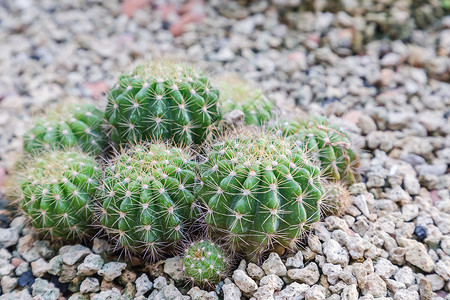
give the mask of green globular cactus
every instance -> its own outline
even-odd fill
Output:
[[[202,200],[206,211],[205,221],[211,234],[222,236],[223,240],[234,250],[252,259],[259,258],[262,253],[269,249],[283,247],[294,248],[297,242],[310,227],[314,223],[320,219],[320,202],[324,193],[320,177],[320,169],[311,163],[303,150],[290,141],[270,135],[248,134],[230,137],[227,141],[214,144],[208,156],[207,161],[200,165],[202,184],[198,185],[197,193]]]
[[[245,117],[245,123],[248,125],[261,125],[267,123],[273,115],[273,111],[275,104],[264,96],[261,90],[252,86],[252,84],[237,76],[230,76],[232,75],[226,77],[218,83],[219,88],[221,92],[220,101],[223,113],[227,113],[236,109],[242,111]]]
[[[100,215],[100,222],[109,236],[116,244],[117,248],[122,248],[130,252],[139,254],[154,259],[159,256],[167,246],[171,246],[182,240],[187,226],[193,219],[196,204],[193,194],[193,187],[195,178],[194,167],[194,162],[190,161],[190,154],[180,148],[169,148],[164,144],[154,144],[147,146],[137,145],[116,157],[110,165],[106,167],[104,179],[104,193]]]
[[[94,105],[90,104],[79,105],[75,104],[68,104],[70,105],[60,107],[51,112],[45,117],[37,119],[33,128],[28,131],[24,137],[24,147],[27,152],[34,153],[52,149],[66,149],[76,146],[81,147],[83,151],[96,155],[106,148],[106,137],[101,129],[103,122],[103,113],[97,109]]]
[[[185,249],[183,258],[182,259],[184,273],[194,284],[202,286],[206,285],[210,286],[217,283],[226,276],[229,262],[225,253],[221,247],[210,241],[206,240],[202,240],[192,243]]]
[[[209,79],[198,70],[185,64],[177,64],[170,62],[151,62],[139,66],[129,75],[121,75],[118,83],[109,94],[105,117],[109,124],[109,135],[114,143],[121,144],[132,142],[137,143],[143,140],[153,141],[158,140],[169,140],[178,145],[185,146],[193,144],[201,144],[208,139],[214,131],[216,123],[220,120],[221,116],[218,104],[219,91],[213,87]]]
[[[329,124],[325,118],[311,118],[311,120],[302,122],[292,121],[281,122],[270,127],[278,134],[287,137],[295,141],[298,145],[302,145],[305,149],[308,152],[319,161],[328,178],[336,180],[342,180],[348,184],[352,184],[358,181],[359,175],[357,171],[359,164],[359,157],[358,152],[352,149],[352,144],[347,134],[345,133],[336,126]]]
[[[29,219],[34,228],[41,234],[54,238],[72,239],[85,236],[88,232],[92,223],[92,219],[94,208],[94,199],[101,178],[102,172],[93,158],[79,151],[68,151],[54,150],[25,162],[16,175],[21,187],[21,196],[18,203],[20,208]]]
[[[341,216],[345,213],[350,204],[350,193],[347,188],[346,185],[341,182],[337,181],[327,181],[324,186],[326,192],[326,196],[323,199],[321,207],[322,215],[325,217],[332,215]]]

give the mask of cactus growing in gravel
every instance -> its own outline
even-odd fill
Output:
[[[311,153],[321,163],[321,167],[325,170],[325,175],[335,180],[342,180],[348,184],[352,184],[356,182],[359,175],[357,171],[359,164],[359,157],[357,152],[352,149],[352,145],[348,135],[335,126],[327,122],[325,118],[316,118],[305,122],[288,121],[277,124],[271,127],[278,134],[294,140],[305,148],[306,151]]]
[[[226,76],[219,84],[221,95],[220,103],[221,103],[223,112],[226,113],[236,109],[241,110],[245,116],[245,123],[248,125],[261,125],[269,121],[273,114],[272,111],[275,105],[263,95],[261,90],[252,86],[250,83],[237,76]]]
[[[90,104],[80,105],[74,104],[70,104],[59,108],[51,112],[44,118],[40,118],[35,122],[34,127],[27,132],[24,137],[24,146],[25,150],[31,153],[39,152],[43,150],[67,148],[77,146],[81,147],[83,151],[95,154],[99,154],[106,146],[106,138],[101,129],[103,122],[103,113],[98,110],[94,105]]]
[[[100,223],[116,244],[116,248],[123,248],[129,252],[140,253],[145,257],[157,258],[165,247],[179,242],[184,236],[185,227],[191,221],[193,212],[195,208],[193,189],[195,175],[189,153],[178,148],[169,148],[164,144],[153,144],[148,146],[137,145],[117,156],[105,170],[104,183],[104,193],[100,215]]]
[[[218,103],[219,91],[213,87],[208,78],[198,70],[185,64],[176,64],[169,62],[152,62],[138,66],[131,74],[120,76],[118,84],[113,88],[108,97],[108,102],[105,114],[108,124],[110,137],[115,143],[120,144],[131,142],[137,143],[143,140],[169,140],[174,142],[178,145],[202,144],[212,133],[216,124],[221,117]]]
[[[185,249],[183,258],[182,259],[184,273],[194,284],[201,285],[211,285],[220,281],[226,274],[228,270],[228,260],[223,249],[211,241],[205,240],[201,240],[192,243]]]
[[[324,192],[321,182],[319,168],[311,163],[303,150],[288,140],[268,135],[248,133],[232,137],[224,142],[219,142],[213,145],[206,162],[200,165],[202,184],[198,185],[197,193],[203,202],[206,212],[205,221],[211,234],[220,236],[234,250],[252,259],[257,258],[266,250],[280,246],[294,248],[297,242],[310,227],[314,223],[320,219],[320,202]]]
[[[86,234],[92,221],[94,206],[94,196],[97,190],[101,176],[101,171],[93,158],[78,151],[68,152],[57,150],[46,153],[42,156],[36,157],[24,163],[22,168],[17,175],[21,188],[21,196],[18,203],[20,208],[29,219],[34,228],[39,232],[52,238],[61,238],[68,239],[80,237]]]
[[[340,216],[344,214],[348,207],[350,203],[350,193],[347,188],[344,184],[338,181],[328,181],[324,186],[326,193],[325,197],[323,199],[321,207],[321,211],[324,216],[328,216],[333,215]]]

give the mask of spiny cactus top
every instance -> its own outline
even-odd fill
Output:
[[[90,104],[80,105],[70,104],[49,113],[46,117],[38,119],[35,123],[34,127],[25,134],[24,139],[24,146],[25,150],[31,153],[39,152],[43,150],[63,148],[67,149],[74,146],[80,146],[86,152],[94,154],[99,154],[106,146],[106,138],[101,129],[103,122],[103,113],[96,109],[94,105]]]
[[[164,246],[181,240],[187,223],[190,222],[194,206],[193,186],[195,177],[193,170],[193,165],[187,152],[177,148],[167,148],[165,144],[153,144],[147,147],[138,145],[126,152],[121,154],[106,168],[104,182],[104,194],[101,211],[100,221],[111,238],[115,239],[117,247],[124,248],[134,253],[138,252],[153,259],[160,255]]]
[[[236,76],[227,76],[223,81],[219,82],[219,87],[221,92],[220,101],[223,113],[226,113],[236,109],[241,110],[245,116],[245,123],[248,125],[261,125],[269,121],[272,115],[272,111],[275,105],[265,97],[260,89],[254,87],[243,79]]]
[[[359,157],[356,151],[353,150],[351,142],[347,134],[337,128],[336,126],[329,124],[325,118],[313,118],[310,120],[302,122],[290,121],[282,122],[272,127],[280,135],[287,136],[294,140],[301,145],[321,162],[321,166],[325,170],[325,174],[336,180],[342,180],[349,184],[353,184],[357,181],[358,175],[357,168],[359,164]]]
[[[69,239],[82,236],[86,234],[92,221],[94,196],[98,187],[101,176],[101,171],[93,158],[80,152],[67,152],[58,150],[46,153],[42,156],[34,158],[23,166],[23,170],[17,175],[20,182],[22,195],[19,201],[19,206],[30,220],[32,225],[40,232],[53,238],[62,238]]]
[[[189,247],[185,249],[184,257],[182,258],[184,274],[197,285],[210,285],[219,282],[220,279],[225,276],[228,269],[228,263],[227,258],[222,248],[210,241],[206,240],[200,240],[189,245]]]
[[[220,235],[230,244],[233,249],[251,258],[259,255],[266,250],[275,246],[294,247],[297,241],[309,226],[320,219],[319,205],[323,194],[319,168],[310,163],[306,154],[292,143],[286,140],[272,136],[259,137],[253,136],[239,136],[230,139],[225,142],[219,142],[214,145],[205,163],[199,167],[202,169],[201,177],[203,184],[197,191],[204,203],[206,211],[206,223],[211,231]]]
[[[151,62],[136,68],[130,75],[121,75],[118,84],[109,94],[105,117],[109,123],[111,139],[118,144],[132,142],[136,143],[142,140],[172,140],[178,145],[202,144],[211,135],[216,123],[221,117],[218,105],[219,91],[213,87],[206,76],[194,68],[186,65],[161,62]]]

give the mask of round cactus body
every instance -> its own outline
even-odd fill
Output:
[[[181,240],[186,226],[192,219],[195,208],[193,189],[195,174],[193,170],[193,163],[189,159],[189,154],[178,148],[169,149],[165,144],[154,144],[147,147],[138,145],[126,152],[119,155],[105,171],[104,182],[104,195],[101,208],[100,223],[106,230],[109,236],[115,241],[118,248],[124,248],[131,252],[140,253],[151,258],[156,258],[164,247],[175,243]]]
[[[344,184],[338,181],[328,181],[324,186],[326,193],[326,195],[323,200],[321,206],[323,215],[326,216],[334,215],[339,216],[343,215],[347,209],[350,203],[350,193],[347,188]]]
[[[200,240],[189,245],[189,247],[185,249],[184,255],[182,259],[185,275],[195,284],[200,285],[211,285],[217,283],[226,275],[228,268],[228,263],[227,258],[222,248],[210,241],[206,240]]]
[[[254,87],[243,79],[236,76],[228,76],[223,81],[219,82],[219,86],[221,93],[220,101],[223,113],[227,113],[237,109],[243,112],[245,117],[245,123],[248,125],[261,125],[269,121],[273,114],[272,111],[275,107],[274,103],[269,100],[263,95],[261,90]]]
[[[100,153],[106,146],[106,137],[102,132],[101,127],[103,123],[103,113],[98,110],[94,105],[90,104],[81,105],[71,104],[66,107],[61,107],[57,110],[50,112],[46,117],[38,119],[35,123],[34,127],[27,132],[24,137],[24,146],[25,150],[31,153],[39,152],[50,149],[67,149],[71,147],[78,146],[84,151],[95,155]]]
[[[130,75],[121,75],[118,84],[109,94],[105,116],[109,124],[110,137],[117,144],[132,142],[137,143],[143,140],[153,141],[158,140],[169,140],[174,142],[178,145],[202,144],[211,135],[217,122],[221,117],[218,105],[219,91],[212,86],[208,78],[202,73],[188,65],[158,62],[151,63],[137,67]]]
[[[223,142],[216,143],[209,154],[208,159],[201,167],[202,171],[201,178],[202,182],[197,191],[204,204],[206,212],[205,221],[211,233],[221,235],[231,248],[251,258],[257,257],[266,250],[279,246],[294,248],[297,242],[311,225],[320,219],[320,211],[319,206],[324,192],[321,184],[319,168],[311,163],[301,148],[296,147],[294,143],[272,136],[238,136]]]
[[[357,182],[358,176],[357,168],[359,165],[359,157],[357,152],[352,149],[352,145],[348,135],[335,126],[330,124],[323,118],[317,118],[306,122],[286,121],[272,127],[279,135],[286,136],[293,140],[298,144],[303,146],[307,152],[308,152],[319,161],[327,176],[335,180],[342,180],[348,184],[352,184]]]
[[[92,218],[94,207],[94,199],[101,177],[101,171],[93,158],[80,152],[67,152],[56,150],[35,158],[25,164],[22,171],[18,173],[21,189],[21,197],[19,201],[19,205],[24,214],[29,218],[34,228],[39,232],[52,238],[60,238],[69,239],[85,235],[89,230],[89,226],[92,222]]]

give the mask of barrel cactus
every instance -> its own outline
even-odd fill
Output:
[[[34,153],[52,149],[67,149],[71,147],[77,146],[81,147],[83,151],[98,155],[102,150],[106,148],[106,138],[101,129],[103,122],[103,113],[97,109],[94,105],[90,104],[79,105],[77,104],[70,104],[68,105],[59,107],[53,111],[49,112],[46,117],[37,119],[33,127],[24,135],[24,147],[27,152]]]
[[[321,163],[321,167],[325,170],[325,174],[331,179],[345,181],[348,185],[357,182],[359,174],[357,171],[359,164],[359,154],[352,148],[352,144],[347,134],[334,125],[328,123],[325,118],[311,118],[310,120],[301,122],[293,121],[288,121],[282,122],[272,125],[272,129],[280,135],[288,137],[304,147],[306,151],[311,153]]]
[[[209,79],[200,70],[186,64],[178,64],[170,62],[162,62],[157,61],[143,64],[139,66],[130,74],[120,76],[118,83],[109,94],[105,117],[108,122],[109,134],[112,141],[118,144],[122,144],[130,142],[137,143],[143,140],[153,141],[158,140],[169,140],[174,142],[178,145],[184,146],[192,144],[202,144],[213,133],[216,123],[220,120],[221,116],[218,104],[219,91],[213,87]]]
[[[321,207],[322,209],[322,215],[327,216],[334,215],[339,216],[343,215],[349,206],[350,204],[350,193],[347,188],[346,185],[341,182],[337,181],[328,181],[324,186],[326,192],[326,196],[323,199]]]
[[[185,249],[183,258],[182,259],[184,273],[194,284],[202,286],[207,285],[211,286],[212,285],[219,282],[219,280],[226,276],[228,269],[228,260],[226,255],[222,248],[211,241],[207,240],[201,240],[192,243]]]
[[[193,215],[195,208],[193,189],[195,175],[189,153],[179,148],[170,148],[162,143],[145,146],[138,145],[118,155],[105,170],[104,181],[104,194],[100,211],[100,222],[109,236],[115,243],[117,248],[122,248],[132,253],[140,254],[151,259],[158,258],[167,246],[175,246],[184,236],[184,232]]]
[[[26,161],[16,175],[21,187],[20,196],[18,203],[20,208],[28,218],[35,229],[40,233],[51,238],[58,238],[69,239],[83,237],[89,232],[94,208],[94,198],[100,182],[102,172],[93,158],[79,151],[68,151],[54,150]]]
[[[274,103],[265,97],[260,89],[256,88],[252,84],[237,76],[228,75],[218,83],[221,93],[220,102],[224,113],[230,112],[236,109],[242,111],[245,117],[245,124],[250,125],[261,125],[269,121],[273,115]]]
[[[264,252],[269,249],[281,247],[295,248],[297,242],[311,225],[320,219],[320,202],[324,193],[320,176],[320,169],[312,164],[304,151],[288,140],[269,135],[245,133],[214,144],[205,162],[200,165],[202,184],[198,185],[197,192],[202,201],[206,212],[205,219],[209,232],[215,236],[220,236],[234,250],[252,259],[258,258]]]

